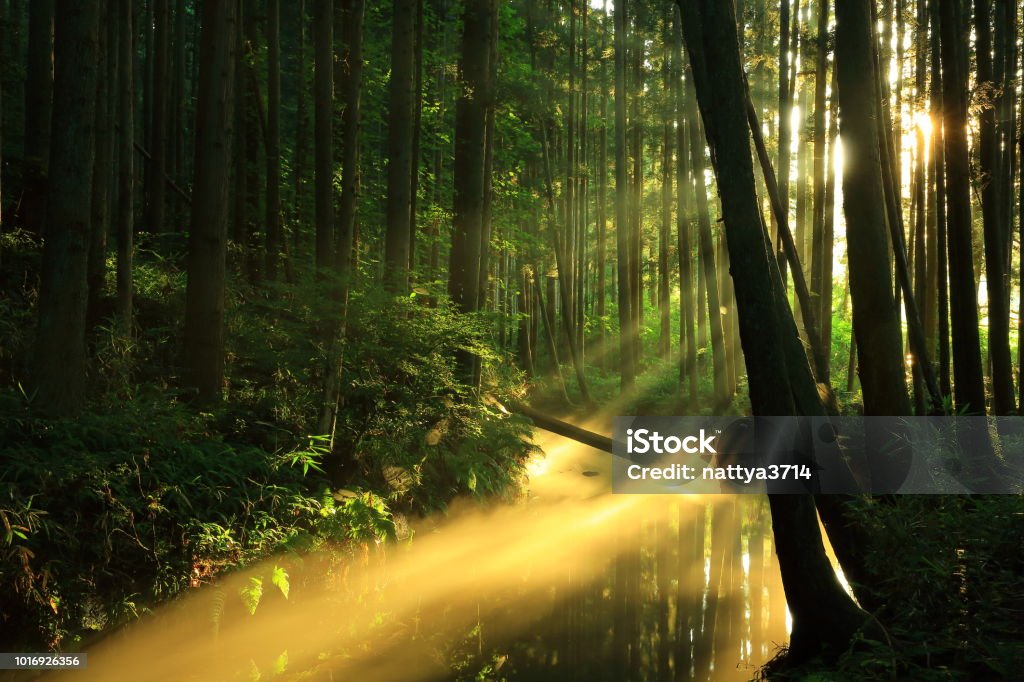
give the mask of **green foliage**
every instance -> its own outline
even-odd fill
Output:
[[[209,431],[216,420],[183,407],[137,399],[108,412],[86,414],[74,420],[43,420],[33,417],[20,396],[8,390],[0,396],[4,418],[0,425],[6,461],[0,472],[0,516],[7,531],[3,541],[0,581],[16,588],[3,594],[3,611],[30,642],[51,644],[86,630],[108,626],[182,590],[207,581],[220,572],[287,548],[311,547],[333,540],[378,538],[390,528],[382,501],[373,516],[351,501],[340,503],[321,493],[325,484],[292,464],[316,459],[321,453],[302,449],[277,453],[226,442]],[[274,585],[287,592],[287,575],[274,576]]]
[[[22,388],[33,329],[39,244],[21,232],[4,232],[2,277],[20,283],[0,293],[0,435],[4,460],[0,472],[0,583],[13,587],[0,595],[0,621],[28,650],[70,645],[93,632],[140,616],[161,601],[273,554],[310,551],[325,545],[345,549],[396,537],[393,509],[413,511],[444,507],[455,494],[481,498],[514,495],[530,451],[528,423],[506,414],[463,384],[457,372],[456,354],[470,351],[483,358],[486,391],[499,395],[517,388],[522,378],[513,370],[499,369],[485,332],[491,320],[457,315],[444,300],[429,308],[416,296],[395,300],[375,292],[353,291],[345,351],[344,398],[334,452],[351,451],[359,465],[345,490],[332,491],[323,474],[332,451],[328,437],[314,434],[326,356],[322,321],[335,313],[329,284],[308,277],[289,287],[256,288],[235,278],[229,282],[226,401],[202,413],[187,405],[177,382],[185,280],[180,245],[170,237],[140,236],[136,265],[136,327],[129,336],[116,320],[105,319],[90,333],[90,397],[77,419],[42,419],[32,411],[32,393]],[[292,588],[286,561],[251,579],[240,597],[251,613],[271,591],[287,598]],[[215,626],[223,610],[223,594],[211,614]]]
[[[528,443],[529,422],[509,415],[470,392],[459,379],[456,359],[459,354],[474,353],[487,363],[497,359],[484,341],[482,319],[458,315],[445,304],[432,308],[420,305],[415,299],[388,299],[375,293],[356,296],[349,309],[348,341],[345,350],[345,408],[339,422],[338,435],[374,489],[389,490],[391,500],[420,510],[441,507],[454,495],[465,493],[481,496],[503,495],[514,491],[523,473],[523,465],[533,446]],[[502,392],[519,378],[488,373],[488,389]]]
[[[863,500],[856,514],[872,537],[867,556],[868,567],[877,578],[871,588],[884,606],[878,616],[887,626],[895,647],[870,642],[849,652],[839,663],[838,679],[903,679],[926,680],[971,679],[1009,679],[1016,676],[1024,656],[1024,641],[1020,629],[1020,614],[1024,612],[1024,594],[1020,589],[1020,577],[1024,572],[1020,551],[1024,538],[1019,497],[1011,496],[899,496],[888,502]]]

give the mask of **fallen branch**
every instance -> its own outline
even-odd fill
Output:
[[[588,446],[605,452],[614,454],[613,449],[613,440],[608,437],[576,426],[543,413],[519,401],[510,401],[506,403],[509,410],[531,419],[537,427],[573,440]]]

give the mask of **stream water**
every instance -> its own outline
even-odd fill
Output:
[[[356,556],[325,553],[281,559],[231,576],[158,611],[135,626],[108,637],[90,651],[87,670],[54,675],[54,679],[155,681],[180,680],[276,679],[385,681],[396,680],[749,680],[787,638],[787,613],[772,545],[766,502],[759,496],[611,495],[607,455],[554,435],[538,432],[535,439],[547,455],[532,462],[529,491],[518,503],[484,508],[468,502],[454,505],[448,514],[416,524],[411,541],[364,547]],[[259,583],[263,592],[253,615],[240,595]],[[287,599],[273,578],[275,566],[289,574]]]

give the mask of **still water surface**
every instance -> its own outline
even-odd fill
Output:
[[[321,553],[303,557],[285,557],[228,578],[158,612],[135,627],[108,637],[89,652],[89,670],[57,678],[79,680],[356,680],[361,681],[454,680],[561,681],[566,680],[747,680],[786,642],[788,617],[772,545],[766,502],[759,496],[611,495],[607,455],[554,435],[537,431],[536,440],[547,455],[531,463],[529,492],[517,503],[485,508],[469,502],[453,505],[449,513],[415,524],[411,541],[364,547],[354,554]],[[240,595],[258,582],[263,592],[252,616]],[[273,580],[275,566],[289,575],[287,599]]]

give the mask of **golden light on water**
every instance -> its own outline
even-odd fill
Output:
[[[413,541],[276,559],[229,576],[164,607],[132,627],[110,635],[89,650],[89,668],[52,679],[154,682],[177,680],[279,679],[412,680],[451,679],[451,659],[472,634],[472,650],[523,672],[536,665],[607,665],[614,629],[625,628],[639,650],[656,650],[662,638],[671,639],[675,664],[715,671],[715,679],[747,679],[786,639],[785,605],[763,502],[755,496],[610,495],[609,456],[555,436],[538,433],[537,441],[547,454],[528,463],[532,479],[524,501],[490,508],[464,500],[454,505],[446,515],[413,523]],[[659,625],[624,620],[616,604],[635,603],[634,617],[664,603],[672,622]],[[240,596],[253,580],[262,580],[263,594],[251,615]],[[286,599],[267,578],[276,567],[286,570],[291,586]],[[583,642],[605,641],[598,649],[582,652]]]

